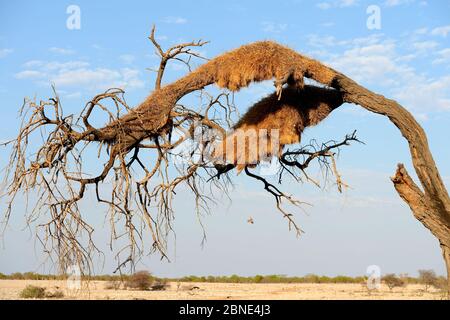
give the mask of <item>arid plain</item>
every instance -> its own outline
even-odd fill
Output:
[[[343,299],[347,300],[364,299],[433,300],[440,300],[444,298],[444,294],[432,288],[425,291],[424,285],[412,284],[405,287],[391,290],[384,284],[377,290],[369,291],[364,284],[345,284],[283,283],[270,284],[260,283],[203,283],[170,282],[165,290],[159,291],[144,291],[107,289],[107,281],[90,281],[87,287],[84,283],[82,290],[69,289],[66,281],[52,280],[0,280],[0,299],[20,299],[19,294],[27,285],[45,287],[48,292],[60,290],[64,293],[63,299],[102,299],[107,300],[128,299],[146,299],[150,300],[169,299],[261,299],[266,300],[286,299],[290,300],[315,299]]]

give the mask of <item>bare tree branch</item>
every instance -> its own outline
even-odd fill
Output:
[[[408,111],[394,101],[373,93],[337,71],[281,45],[268,41],[252,43],[218,56],[171,84],[160,86],[168,60],[174,59],[190,65],[190,57],[200,57],[191,47],[202,47],[206,42],[198,41],[181,44],[164,51],[156,40],[154,27],[149,37],[161,58],[154,91],[136,108],[128,108],[120,89],[111,89],[95,97],[88,104],[76,123],[72,116],[64,116],[58,96],[39,103],[26,100],[22,109],[23,122],[17,138],[6,144],[12,147],[9,169],[6,173],[8,204],[5,219],[9,219],[13,204],[21,193],[38,192],[38,203],[30,216],[34,217],[49,209],[51,221],[40,225],[45,231],[42,244],[52,243],[63,265],[76,262],[89,269],[91,254],[97,249],[91,241],[92,229],[83,219],[78,206],[88,189],[95,187],[99,202],[109,205],[112,224],[118,219],[123,219],[125,234],[128,240],[126,259],[118,262],[120,268],[124,263],[133,262],[142,252],[142,230],[148,229],[153,237],[153,249],[165,254],[167,234],[171,231],[173,218],[172,201],[178,186],[183,183],[189,187],[200,210],[207,210],[210,199],[203,190],[206,181],[216,174],[214,164],[205,159],[203,150],[208,148],[214,138],[194,142],[190,152],[191,159],[178,166],[178,175],[173,177],[169,168],[174,158],[182,156],[173,151],[191,139],[179,137],[175,142],[171,142],[174,129],[183,129],[193,138],[194,121],[199,122],[202,135],[207,130],[214,129],[223,133],[228,129],[210,116],[211,109],[217,107],[228,113],[233,109],[219,101],[228,101],[226,95],[211,100],[205,112],[179,105],[179,100],[192,92],[201,91],[212,83],[230,91],[237,91],[253,82],[275,79],[277,101],[282,101],[286,92],[305,92],[309,90],[304,84],[305,77],[320,83],[325,87],[315,91],[317,97],[329,93],[340,96],[334,108],[345,102],[358,104],[370,111],[387,116],[399,129],[409,144],[414,167],[421,183],[422,191],[411,180],[404,169],[399,169],[393,182],[400,195],[410,206],[414,214],[439,240],[447,266],[448,276],[450,282],[450,201],[447,191],[430,152],[424,131]],[[350,135],[340,144],[329,144],[315,150],[303,150],[285,153],[280,159],[286,171],[295,175],[294,168],[303,172],[312,160],[316,159],[334,172],[339,191],[344,185],[335,166],[333,149],[357,139]],[[100,174],[87,176],[84,172],[83,156],[85,148],[95,142],[98,147],[98,153],[107,159]],[[264,188],[276,198],[278,210],[281,199],[292,200],[263,178],[249,171],[246,163],[245,170],[247,175],[264,183]],[[102,128],[95,128],[90,121],[94,108],[107,113],[110,122]],[[31,136],[46,128],[50,131],[35,153],[28,150]],[[141,157],[141,150],[156,151],[154,168],[147,168]],[[112,177],[110,199],[102,199],[99,187],[105,184],[108,177]],[[318,112],[317,122],[332,111],[325,107],[325,113]],[[210,179],[211,184],[226,183],[227,179]],[[135,179],[134,168],[144,174],[142,179]],[[155,186],[149,183],[156,177],[161,179]],[[87,237],[87,244],[80,241],[81,233]],[[114,112],[105,105],[106,101],[113,104]],[[122,234],[114,232],[114,237],[120,238]],[[29,161],[29,154],[34,154],[34,159]],[[290,215],[284,213],[291,225]],[[289,86],[289,90],[285,91],[282,86]],[[199,161],[193,161],[197,154]],[[120,109],[127,114],[121,115]],[[312,180],[305,174],[307,180]]]
[[[187,66],[189,71],[191,71],[190,61],[192,57],[194,57],[202,59],[207,60],[198,53],[192,50],[193,47],[201,47],[210,42],[206,41],[199,40],[186,43],[182,43],[171,47],[165,51],[163,50],[161,46],[157,41],[155,37],[155,26],[153,26],[149,38],[157,50],[157,52],[161,59],[159,67],[157,71],[157,75],[155,83],[155,89],[157,90],[161,88],[161,84],[164,73],[168,62],[172,59],[181,62]],[[185,59],[177,57],[181,55],[188,55]]]

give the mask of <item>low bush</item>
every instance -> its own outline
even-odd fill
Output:
[[[386,274],[382,279],[383,281],[388,287],[391,290],[396,287],[403,287],[406,285],[405,281],[394,274]]]
[[[424,285],[425,285],[425,291],[428,291],[428,289],[431,285],[432,286],[436,287],[438,284],[438,278],[433,270],[419,270],[419,282]]]
[[[46,297],[46,289],[43,287],[28,285],[21,291],[19,295],[21,298],[28,299],[33,298],[37,299],[41,299]]]
[[[154,280],[150,272],[146,271],[139,271],[130,276],[125,285],[128,288],[138,290],[149,290]]]

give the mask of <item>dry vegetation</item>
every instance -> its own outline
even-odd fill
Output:
[[[326,85],[331,84],[337,72],[278,43],[265,41],[248,44],[212,59],[173,83],[161,86],[166,64],[171,60],[184,61],[190,70],[190,58],[202,58],[192,49],[205,45],[203,41],[186,42],[163,51],[155,39],[153,29],[150,38],[161,58],[154,91],[136,108],[127,106],[123,89],[111,89],[96,96],[88,102],[78,117],[65,115],[58,94],[46,101],[25,100],[21,112],[23,121],[17,138],[5,144],[13,146],[5,179],[8,183],[6,223],[23,192],[35,195],[27,221],[37,224],[37,236],[45,251],[57,261],[62,272],[77,264],[83,274],[92,274],[92,255],[100,253],[93,239],[94,230],[80,210],[80,204],[88,192],[94,193],[99,205],[106,205],[111,223],[111,248],[117,241],[125,245],[117,250],[117,270],[133,264],[143,255],[146,239],[152,239],[151,252],[158,252],[169,261],[166,253],[168,236],[172,231],[173,212],[172,203],[178,189],[183,183],[192,193],[198,215],[209,212],[216,193],[223,195],[233,182],[229,176],[219,179],[221,175],[235,167],[235,161],[226,163],[225,168],[211,157],[211,148],[220,148],[220,141],[233,126],[231,116],[236,111],[229,94],[252,83],[275,78],[276,93],[256,105],[239,122],[239,128],[251,126],[261,128],[269,124],[279,129],[283,127],[279,118],[293,113],[291,130],[282,132],[282,144],[299,142],[302,130],[318,123],[343,102],[341,95],[336,89],[305,86],[303,77],[307,76]],[[271,182],[248,169],[264,157],[257,151],[238,151],[249,163],[243,162],[246,175],[261,182],[261,186],[274,198],[276,206],[298,237],[302,231],[291,214],[283,206],[284,202],[299,207],[302,202],[283,192],[276,184],[287,174],[297,181],[312,181],[305,170],[316,160],[325,172],[323,177],[328,177],[328,170],[335,174],[339,192],[343,184],[337,171],[334,157],[341,147],[357,140],[356,134],[345,136],[342,142],[331,140],[326,143],[312,143],[281,153],[279,147],[273,154],[279,155],[282,168],[276,178],[278,182]],[[85,153],[92,147],[97,148],[98,157],[107,160],[100,173],[86,172]],[[175,160],[184,156],[175,150],[187,140],[194,144],[189,151],[191,156],[180,165]],[[196,91],[201,97],[200,107],[181,104],[179,100]],[[108,117],[108,125],[99,128],[94,127],[95,117],[102,113]],[[226,90],[215,96],[207,92],[206,87],[214,83]],[[41,145],[29,143],[42,132],[48,132]],[[262,108],[267,111],[271,107],[278,111],[255,117],[255,110]],[[208,137],[197,141],[194,135],[196,129],[200,129],[200,135]],[[218,132],[221,136],[209,137],[210,131]],[[183,133],[180,137],[172,134],[176,129]]]
[[[343,276],[329,277],[310,274],[303,277],[290,277],[279,275],[257,275],[253,277],[244,277],[236,275],[226,276],[189,276],[177,279],[163,279],[155,277],[146,271],[140,271],[130,275],[101,275],[93,277],[83,283],[82,289],[75,289],[68,287],[67,282],[59,276],[49,275],[41,275],[29,272],[24,274],[18,273],[2,276],[0,282],[0,299],[129,299],[445,299],[445,278],[436,276],[432,270],[420,270],[418,279],[404,275],[387,274],[382,279],[381,288],[374,290],[367,289],[367,277],[353,277]]]
[[[92,256],[99,252],[92,238],[94,230],[80,210],[80,204],[88,192],[94,194],[98,203],[108,206],[111,224],[111,247],[118,242],[126,244],[117,250],[117,270],[134,263],[145,254],[144,241],[152,239],[151,252],[156,251],[166,258],[168,236],[172,231],[173,216],[172,201],[180,185],[184,184],[191,191],[199,216],[210,209],[209,204],[214,201],[213,189],[225,192],[232,181],[227,173],[238,165],[233,157],[225,163],[216,163],[203,153],[220,140],[214,137],[195,142],[189,160],[178,166],[172,157],[182,155],[173,151],[188,139],[194,140],[193,131],[197,125],[203,134],[215,130],[224,135],[233,127],[230,115],[236,110],[229,95],[253,82],[274,79],[275,93],[255,106],[238,123],[238,128],[280,126],[280,119],[292,117],[291,129],[283,131],[283,144],[299,142],[303,128],[316,124],[342,103],[354,103],[372,112],[386,116],[400,131],[409,144],[412,160],[421,188],[414,182],[403,165],[399,164],[392,181],[398,194],[410,207],[414,215],[439,240],[450,281],[450,199],[429,148],[425,132],[410,113],[396,102],[374,93],[337,71],[277,43],[264,41],[247,44],[209,60],[195,70],[190,69],[190,58],[202,58],[193,50],[206,44],[203,40],[185,43],[163,50],[156,40],[154,27],[150,38],[161,58],[154,91],[140,104],[134,108],[128,107],[122,89],[110,89],[89,101],[77,117],[64,115],[58,94],[46,101],[25,100],[22,110],[23,121],[17,138],[4,144],[11,146],[10,163],[4,179],[8,182],[6,224],[17,201],[21,201],[23,195],[32,194],[36,200],[26,218],[30,223],[38,221],[38,237],[47,253],[58,260],[61,273],[76,264],[86,276],[92,273]],[[274,197],[276,207],[298,236],[302,231],[290,213],[282,206],[286,203],[298,206],[303,203],[281,190],[283,174],[293,177],[296,182],[307,181],[319,185],[318,181],[310,180],[306,170],[314,162],[323,167],[325,178],[330,171],[340,192],[345,185],[336,169],[335,155],[340,147],[358,139],[352,133],[341,141],[305,145],[289,150],[276,150],[271,153],[278,155],[281,169],[272,182],[248,169],[268,154],[248,150],[244,143],[238,153],[245,159],[243,169],[248,178],[258,180],[269,195]],[[164,70],[170,60],[184,61],[190,72],[173,83],[162,85]],[[85,172],[85,150],[95,147],[100,158],[106,161],[99,173]],[[196,92],[202,99],[199,107],[181,104],[183,97]],[[93,125],[97,112],[107,114],[108,124],[97,127]],[[214,84],[225,90],[216,96],[207,93],[207,86]],[[265,117],[254,116],[253,111],[271,109]],[[34,135],[43,134],[41,145],[32,143]],[[305,78],[317,82],[316,89],[305,85]],[[189,133],[175,140],[174,129]],[[145,152],[151,152],[153,161],[143,161]],[[272,147],[272,137],[268,137],[267,144]],[[285,100],[294,97],[295,102]]]
[[[64,296],[57,299],[147,299],[151,300],[170,299],[178,300],[183,299],[284,299],[300,300],[305,299],[395,299],[408,300],[413,299],[440,300],[445,298],[443,291],[431,287],[426,292],[422,284],[410,284],[404,287],[390,289],[384,284],[377,290],[368,290],[364,283],[251,283],[203,282],[168,282],[163,290],[151,290],[111,289],[106,281],[91,281],[88,288],[78,291],[66,289],[64,281],[50,280],[0,280],[0,299],[19,299],[21,291],[28,285],[58,290],[54,287],[59,287]],[[42,299],[51,299],[46,296]]]

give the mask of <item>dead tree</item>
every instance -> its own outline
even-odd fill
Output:
[[[31,116],[27,115],[17,138],[11,142],[13,146],[9,171],[7,175],[9,204],[7,218],[11,212],[13,202],[20,191],[38,190],[39,195],[35,213],[42,209],[50,209],[51,220],[41,226],[46,230],[44,244],[51,242],[61,260],[81,263],[88,269],[91,253],[97,249],[91,239],[92,229],[84,220],[77,205],[89,187],[94,191],[99,202],[110,206],[113,238],[120,238],[114,228],[117,216],[123,217],[129,244],[127,258],[119,263],[119,268],[128,262],[133,262],[142,250],[139,245],[144,229],[150,231],[153,239],[153,248],[165,256],[165,238],[170,231],[173,218],[172,201],[176,187],[185,182],[192,192],[198,208],[208,210],[208,202],[214,199],[205,193],[204,186],[221,184],[221,190],[227,187],[230,179],[219,179],[221,173],[234,169],[234,164],[225,165],[225,169],[204,158],[203,150],[218,142],[212,136],[194,145],[189,155],[198,154],[198,161],[190,160],[178,169],[179,175],[171,178],[168,169],[175,149],[193,137],[196,124],[202,132],[212,129],[224,134],[232,127],[229,120],[234,108],[229,94],[247,86],[251,83],[274,79],[276,99],[271,100],[275,105],[288,91],[290,99],[304,99],[305,92],[316,92],[315,100],[320,101],[327,95],[337,96],[338,103],[327,109],[329,113],[344,102],[357,104],[370,111],[387,116],[409,143],[413,164],[419,178],[422,190],[413,182],[403,165],[399,165],[392,180],[399,195],[408,203],[414,215],[439,240],[450,277],[450,204],[448,195],[431,154],[424,131],[409,112],[394,101],[372,92],[340,73],[291,49],[269,41],[255,42],[223,54],[190,71],[190,58],[200,56],[190,48],[202,46],[207,42],[196,41],[179,45],[164,51],[155,39],[153,29],[150,38],[161,58],[154,91],[137,108],[128,107],[120,89],[113,89],[97,96],[89,102],[77,121],[71,117],[63,117],[60,101],[57,96],[45,102],[26,101],[25,106],[31,108]],[[334,150],[357,139],[354,134],[346,137],[342,143],[332,141],[321,145],[309,145],[280,154],[280,181],[284,172],[296,178],[314,182],[308,177],[306,170],[311,161],[316,160],[334,173],[339,190],[344,185],[336,168]],[[274,196],[278,208],[298,234],[302,231],[281,205],[282,200],[297,205],[301,202],[282,192],[275,184],[249,170],[250,164],[244,166],[246,175],[262,182],[265,190]],[[83,148],[93,143],[99,145],[99,154],[107,154],[107,161],[100,173],[94,176],[83,175]],[[174,59],[185,62],[189,67],[189,73],[175,82],[162,86],[161,82],[167,62]],[[30,135],[44,127],[51,129],[42,147],[37,150],[34,161],[27,161],[27,147]],[[207,102],[199,108],[192,108],[179,104],[180,98],[197,91]],[[90,118],[94,109],[104,110],[110,118],[109,124],[99,129],[91,125]],[[99,189],[109,176],[113,177],[111,198],[103,198]],[[154,166],[150,168],[141,160],[141,153],[146,150],[154,151]],[[225,91],[215,97],[207,94],[205,88],[214,83]],[[304,84],[304,77],[323,85],[315,91]],[[144,175],[137,180],[134,175],[133,167],[139,168]],[[187,134],[180,136],[174,141],[173,130],[182,130]],[[87,243],[79,242],[81,232],[88,234]],[[104,103],[109,99],[116,111],[111,111]],[[140,228],[135,224],[136,215],[143,223]],[[61,190],[61,181],[66,183],[66,190]],[[71,166],[67,165],[70,159],[75,163]],[[158,177],[160,182],[150,186]]]

